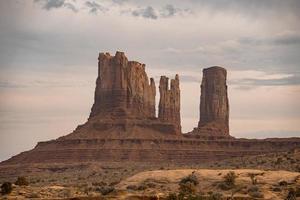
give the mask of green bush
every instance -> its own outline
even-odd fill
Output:
[[[3,195],[10,194],[11,193],[13,188],[12,187],[12,183],[8,182],[4,182],[1,186],[1,194]]]
[[[24,186],[28,186],[29,184],[29,183],[25,177],[18,177],[16,183],[15,181],[15,185]]]

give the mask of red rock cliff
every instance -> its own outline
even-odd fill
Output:
[[[155,117],[155,96],[156,94],[154,81],[151,77],[150,82],[145,71],[145,65],[138,62],[128,60],[123,52],[116,52],[115,56],[112,56],[108,53],[100,53],[98,60],[98,77],[96,83],[94,102],[90,116],[90,118],[103,115],[106,116],[141,118],[151,118]]]

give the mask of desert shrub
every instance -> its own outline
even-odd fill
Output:
[[[231,171],[227,173],[224,177],[224,182],[229,186],[233,186],[235,185],[235,181],[237,177],[238,176],[234,173],[236,172]]]
[[[102,195],[106,195],[114,191],[114,187],[108,186],[103,186],[97,189],[97,191],[99,191]]]
[[[289,190],[287,197],[286,196],[285,200],[296,200],[297,196],[296,198],[296,191],[292,188],[290,189]]]
[[[185,183],[180,183],[180,187],[179,189],[181,194],[183,194],[185,196],[193,194],[196,192],[196,186],[191,182],[187,182]]]
[[[175,193],[169,193],[167,197],[166,196],[166,200],[177,200],[177,194]]]
[[[4,182],[1,186],[1,194],[4,195],[11,193],[13,188],[12,187],[12,183],[8,182]]]
[[[251,186],[250,188],[249,186],[248,192],[250,193],[251,192],[255,192],[259,191],[259,188],[256,186]]]
[[[193,185],[198,185],[199,184],[199,180],[198,179],[193,172],[192,174],[191,174],[186,177],[182,178],[179,184],[184,183],[185,183],[189,182],[195,184]]]
[[[138,190],[146,190],[147,189],[147,185],[146,184],[142,184],[138,186],[137,189]]]
[[[228,190],[232,189],[232,186],[229,185],[224,182],[222,182],[218,184],[218,188],[220,188],[222,190]]]
[[[273,186],[272,191],[277,192],[281,192],[282,191],[280,187],[274,187]]]
[[[180,182],[179,181],[179,186],[180,194],[185,195],[183,196],[187,196],[195,193],[196,191],[196,187],[199,183],[199,181],[197,177],[196,177],[194,173],[191,174],[186,177],[182,178]]]
[[[234,188],[235,184],[235,179],[236,181],[237,175],[232,171],[228,172],[223,178],[223,182],[219,183],[218,186],[220,189],[225,190],[229,190],[233,188]]]
[[[222,196],[224,196],[220,193],[214,192],[210,192],[209,195],[208,200],[218,200],[222,199]]]
[[[256,198],[263,198],[263,195],[260,190],[258,186],[252,185],[254,186],[250,186],[248,189],[248,193],[251,197]]]
[[[129,185],[125,188],[128,190],[134,190],[134,191],[138,190],[138,187],[135,185]]]
[[[287,186],[288,184],[286,181],[282,180],[283,181],[279,181],[278,185],[279,183],[279,186]]]
[[[24,186],[28,186],[29,184],[29,183],[25,177],[18,177],[16,183],[15,181],[15,185]]]
[[[300,187],[297,187],[295,190],[296,197],[300,197]]]
[[[250,178],[253,185],[256,185],[257,183],[257,179],[256,178],[257,174],[253,173],[249,173],[248,175]]]

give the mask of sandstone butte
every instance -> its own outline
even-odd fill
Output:
[[[72,133],[51,141],[39,142],[34,149],[19,154],[1,163],[2,166],[18,164],[41,163],[106,162],[163,162],[183,164],[188,163],[198,163],[241,156],[255,155],[265,153],[287,151],[300,146],[300,138],[275,138],[259,140],[255,139],[238,139],[229,135],[229,106],[226,81],[227,72],[224,68],[215,66],[203,70],[203,79],[201,85],[200,110],[200,119],[197,127],[189,133],[183,134],[181,130],[180,107],[180,78],[177,74],[171,81],[165,76],[161,76],[159,84],[160,99],[158,106],[158,117],[156,117],[155,103],[156,89],[154,79],[147,76],[145,69],[145,65],[135,61],[129,61],[123,52],[116,52],[115,56],[105,53],[100,53],[98,60],[98,74],[93,105],[87,122],[77,127]]]

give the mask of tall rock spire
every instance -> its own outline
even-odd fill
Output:
[[[181,133],[181,129],[180,108],[180,94],[179,81],[179,77],[176,73],[175,79],[172,79],[170,85],[170,90],[169,87],[169,79],[165,76],[161,76],[160,81],[159,87],[160,95],[159,108],[158,119],[164,122],[166,122],[170,123],[174,125],[177,133]]]
[[[221,67],[215,66],[214,67],[210,67],[203,70],[203,76],[201,86],[200,109],[200,119],[198,123],[198,127],[194,129],[191,133],[196,134],[202,136],[216,136],[225,137],[229,136],[229,106],[226,81],[227,71]]]

